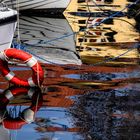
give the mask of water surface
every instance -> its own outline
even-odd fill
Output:
[[[96,28],[87,28],[87,32],[79,31],[82,27],[86,27],[87,20],[90,26],[95,17],[83,17],[84,10],[88,9],[86,3],[81,3],[72,8],[67,8],[65,15],[66,19],[59,19],[33,16],[31,17],[21,16],[19,29],[21,42],[26,46],[25,49],[37,56],[43,57],[46,64],[41,64],[45,72],[45,79],[41,88],[41,91],[37,90],[37,92],[33,90],[28,97],[27,92],[31,89],[24,89],[24,94],[20,94],[18,95],[8,103],[3,96],[11,86],[10,90],[17,90],[17,87],[8,84],[1,75],[0,77],[1,107],[1,118],[5,117],[6,118],[1,126],[1,137],[7,137],[8,140],[10,136],[12,140],[23,140],[27,139],[32,140],[113,140],[140,140],[139,128],[140,116],[139,107],[140,99],[139,95],[140,89],[140,73],[139,71],[140,67],[138,42],[139,38],[139,33],[136,28],[137,21],[133,18],[129,18],[125,15],[113,18],[109,23],[103,24]],[[31,75],[31,71],[28,67],[20,66],[10,66],[11,70],[15,72],[20,77],[25,79]],[[24,110],[34,107],[35,117],[31,118],[26,117],[33,122],[28,124],[26,120],[25,122]],[[117,5],[115,11],[118,11],[125,6],[125,3],[119,4],[113,3]],[[93,7],[89,10],[95,10],[92,12],[100,12],[92,3]],[[70,11],[78,13],[80,11],[82,14],[73,15]],[[78,8],[84,9],[83,11],[77,10]],[[15,35],[15,41],[17,38],[17,32]],[[22,122],[19,126],[19,119]],[[2,127],[9,128],[7,129],[2,129]],[[109,7],[103,7],[103,8],[108,9]],[[74,33],[78,31],[78,35]]]

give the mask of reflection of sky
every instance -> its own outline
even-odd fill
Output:
[[[62,77],[75,79],[80,79],[80,75],[78,74],[69,74],[67,75],[62,75]]]
[[[28,125],[24,125],[19,131],[18,130],[16,136],[17,135],[16,139],[17,137],[17,140],[37,140],[42,137],[37,133],[36,133],[35,129],[34,131],[35,125],[33,124],[26,124]],[[13,132],[15,133],[16,133],[16,132]]]
[[[57,126],[62,127],[62,125],[64,125],[68,127],[72,127],[72,125],[70,121],[71,120],[70,116],[66,115],[66,109],[62,108],[59,108],[55,107],[57,108],[53,108],[49,107],[51,108],[47,108],[43,107],[45,108],[41,108],[39,112],[36,113],[36,117],[40,117],[49,119],[51,122],[49,123],[52,127],[53,124],[53,126]]]
[[[32,124],[28,125],[25,125],[21,130],[13,132],[12,133],[13,136],[16,137],[15,140],[17,139],[18,140],[38,140],[42,138],[47,138],[45,139],[49,138],[49,140],[82,140],[82,138],[80,138],[80,136],[75,133],[71,132],[52,132],[40,133],[36,133],[36,132],[33,128],[36,126]],[[12,140],[14,140],[13,138]]]
[[[20,71],[27,70],[31,70],[31,68],[27,67],[10,67],[9,69],[12,71]]]
[[[24,125],[20,130],[15,130],[10,131],[12,137],[18,140],[39,140],[41,138],[49,138],[49,140],[72,140],[74,139],[79,140],[83,140],[74,132],[61,131],[53,132],[46,132],[44,133],[38,132],[34,129],[37,127],[38,127],[34,122],[33,123]],[[67,111],[65,108],[56,108],[52,107],[46,108],[48,107],[42,107],[36,114],[36,118],[42,118],[48,120],[49,118],[48,124],[46,120],[45,125],[46,126],[58,127],[62,128],[66,126],[66,127],[73,128],[70,116],[66,115]],[[26,108],[28,107],[22,106],[22,110]],[[7,109],[12,108],[12,106],[8,107]],[[13,138],[12,140],[14,140]],[[18,113],[18,110],[17,111]]]
[[[125,73],[122,72],[118,73],[120,72],[116,73],[112,73],[112,75],[109,73],[110,74],[104,73],[106,74],[100,74],[100,81],[101,79],[101,75],[102,77],[102,78],[106,78],[108,76],[109,78],[109,75],[112,79],[128,78],[136,78],[140,77],[140,72],[138,71],[134,71],[132,72],[123,72]],[[81,74],[74,74],[62,75],[62,77],[73,79],[80,79],[82,74],[83,76],[84,74],[85,73]],[[112,77],[110,76],[114,75],[114,77]],[[86,76],[86,73],[85,74]],[[96,76],[96,73],[95,74]]]

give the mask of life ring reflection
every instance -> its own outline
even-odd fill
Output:
[[[33,122],[35,117],[35,113],[39,110],[43,103],[43,99],[42,94],[40,88],[34,87],[34,88],[16,87],[13,86],[8,89],[4,91],[4,93],[0,95],[0,122],[3,124],[4,128],[16,130],[14,129],[20,129],[23,125],[28,124]],[[27,95],[32,101],[30,107],[27,108],[20,112],[18,116],[16,117],[12,117],[14,116],[10,113],[12,112],[8,112],[7,107],[7,106],[11,100],[22,94]]]

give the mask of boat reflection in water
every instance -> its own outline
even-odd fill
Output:
[[[66,18],[69,22],[74,32],[79,32],[76,36],[76,47],[79,52],[80,50],[80,55],[82,60],[85,61],[86,59],[86,63],[95,63],[94,59],[102,60],[106,57],[115,57],[127,51],[131,46],[135,46],[135,44],[139,42],[139,33],[137,29],[136,31],[136,22],[134,18],[135,17],[129,18],[128,12],[128,8],[124,8],[129,4],[132,4],[132,2],[126,0],[116,1],[99,1],[96,3],[91,0],[91,1],[78,0],[78,5],[76,1],[72,1],[70,5],[68,7],[64,14]],[[122,58],[130,58],[130,56],[136,59],[137,55],[137,54],[135,50],[129,53],[129,55],[122,56]],[[112,18],[106,18],[108,17],[114,15]],[[100,22],[104,20],[104,21],[101,25]],[[123,9],[125,9],[121,12],[118,12]],[[120,14],[115,14],[117,12]],[[75,7],[72,6],[75,4]],[[90,60],[93,58],[93,61]]]
[[[43,60],[46,60],[46,63],[50,63],[67,64],[81,64],[81,61],[77,52],[76,53],[75,43],[73,35],[68,36],[66,35],[73,34],[71,27],[70,28],[69,24],[66,19],[47,18],[45,17],[31,17],[21,16],[20,18],[20,22],[19,29],[21,42],[26,45],[26,49],[29,51],[30,51],[36,55],[37,56],[41,57],[43,59],[39,59],[40,61],[44,63],[45,61]],[[55,38],[58,38],[62,36],[67,36],[63,38],[58,40],[55,40]],[[54,41],[49,41],[49,40],[53,40]]]
[[[48,65],[44,68],[47,72],[45,80],[44,80],[42,89],[43,101],[42,107],[38,110],[35,116],[34,122],[23,127],[17,133],[16,138],[21,140],[26,138],[31,140],[44,139],[55,139],[59,138],[65,140],[68,136],[68,140],[80,140],[91,139],[91,140],[95,138],[99,140],[103,138],[103,140],[116,138],[119,139],[127,139],[131,136],[132,140],[133,139],[139,140],[139,124],[140,120],[139,115],[139,99],[140,101],[139,93],[140,89],[139,80],[140,77],[139,66],[135,64],[130,62],[129,64],[121,66],[107,66],[103,65],[94,67],[88,67],[79,69],[75,67],[75,69],[67,69],[64,67],[60,67],[53,65]],[[11,104],[15,106],[20,105],[30,105],[30,100],[22,96],[22,98],[12,101]],[[18,70],[14,71],[17,75]],[[3,102],[1,102],[1,107],[3,106]],[[26,73],[30,70],[25,70]]]
[[[121,17],[116,17],[100,27],[96,28],[91,27],[85,35],[83,31],[76,35],[76,45],[79,49],[83,64],[90,64],[88,65],[73,65],[72,67],[69,65],[57,65],[45,63],[42,66],[45,72],[45,78],[42,85],[43,105],[37,112],[34,120],[31,124],[25,125],[16,134],[16,138],[22,140],[28,139],[31,140],[47,140],[45,139],[54,140],[93,140],[95,139],[100,140],[125,140],[129,139],[139,140],[140,138],[139,132],[140,126],[140,111],[139,107],[140,99],[139,93],[140,89],[140,72],[139,49],[134,49],[127,53],[126,53],[129,49],[139,45],[138,40],[138,33],[135,29],[135,20],[124,17],[121,14]],[[63,35],[67,35],[67,30],[70,34],[72,32],[66,20],[56,19],[48,19],[46,20],[42,17],[21,17],[20,22],[20,29],[21,41],[26,45],[26,49],[32,52],[43,56],[50,61],[57,62],[61,64],[69,56],[61,55],[64,53],[53,53],[49,54],[56,47],[64,52],[66,49],[71,51],[76,52],[74,47],[70,47],[75,45],[72,37],[46,43],[46,39],[52,40],[55,37],[59,37]],[[73,14],[68,14],[67,17],[74,31],[78,31],[86,25],[87,22],[90,27],[95,20],[95,18],[91,17],[87,20],[88,17],[78,16],[73,17]],[[31,73],[30,69],[28,67],[20,66],[13,66],[9,68],[20,77],[27,79]],[[17,105],[30,105],[30,101],[23,97],[18,100],[13,100],[10,105],[16,106]],[[0,89],[3,90],[8,84],[0,74]],[[104,62],[105,58],[117,56],[124,53],[126,54],[111,61],[112,60]],[[76,64],[79,62],[76,58],[70,57]],[[77,8],[76,6],[81,6],[86,3],[78,4],[72,7],[70,8]],[[92,42],[81,41],[81,37],[84,40],[92,39]],[[58,55],[62,57],[58,62]],[[124,26],[117,27],[119,23]],[[48,47],[51,51],[47,53]],[[98,20],[105,17],[99,17]],[[25,25],[27,21],[28,26]],[[102,39],[106,41],[101,42]],[[74,0],[73,2],[78,2]],[[38,24],[33,24],[37,22]]]

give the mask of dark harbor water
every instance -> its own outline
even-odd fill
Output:
[[[0,99],[0,118],[1,122],[0,131],[0,140],[140,140],[140,74],[139,23],[136,16],[128,17],[129,10],[127,10],[118,17],[115,17],[111,20],[96,27],[92,26],[97,20],[100,21],[107,16],[104,15],[98,18],[93,14],[89,16],[85,16],[85,10],[89,10],[84,3],[72,1],[72,2],[64,13],[64,18],[52,18],[41,16],[26,16],[21,14],[15,35],[14,41],[21,42],[23,50],[27,51],[36,57],[40,61],[45,73],[45,78],[41,87],[42,88],[27,88],[14,86],[10,84],[0,75]],[[23,66],[17,66],[9,65],[11,70],[15,72],[21,79],[27,79],[31,74],[30,68]],[[123,1],[99,7],[103,9],[112,10],[111,14],[122,9],[127,4]],[[96,12],[101,12],[94,6],[90,6],[90,10]],[[14,98],[11,98],[10,92],[17,93]],[[86,31],[79,31],[86,27]],[[113,12],[112,6],[116,7]],[[8,101],[5,96],[12,100]]]

